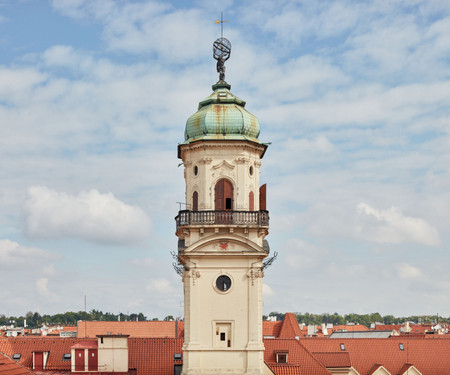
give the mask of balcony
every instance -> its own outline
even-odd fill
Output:
[[[220,225],[246,226],[269,227],[269,212],[265,210],[257,211],[199,211],[181,210],[175,218],[177,228],[184,226],[199,225],[197,226]]]

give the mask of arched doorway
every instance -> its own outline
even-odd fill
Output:
[[[216,220],[214,221],[218,224],[231,224],[233,220],[233,194],[234,189],[232,184],[229,180],[225,179],[221,179],[216,183],[215,190],[215,214]]]
[[[233,191],[234,191],[232,183],[226,179],[221,179],[216,183],[215,190],[215,211],[233,211]]]

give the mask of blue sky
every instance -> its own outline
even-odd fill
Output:
[[[450,228],[450,106],[450,6],[448,1],[184,1],[180,2],[87,0],[21,1],[0,0],[0,237],[0,313],[18,315],[31,310],[44,314],[83,309],[86,294],[89,308],[113,312],[142,312],[149,317],[182,316],[182,282],[172,268],[170,252],[177,249],[174,218],[184,197],[183,171],[176,156],[176,145],[183,140],[185,122],[218,79],[211,45],[221,32],[214,22],[224,10],[224,34],[233,44],[226,77],[233,93],[247,102],[246,108],[259,118],[262,129],[260,139],[271,144],[263,160],[261,181],[268,183],[268,207],[271,215],[270,246],[280,254],[264,278],[264,313],[292,311],[323,313],[439,314],[447,317],[450,306],[449,246]]]

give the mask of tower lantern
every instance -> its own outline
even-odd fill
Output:
[[[245,109],[245,102],[230,92],[231,87],[225,80],[224,62],[230,57],[231,45],[224,37],[214,43],[213,49],[220,80],[212,86],[213,93],[198,104],[198,111],[187,120],[184,141],[178,145],[178,157],[183,160],[186,189],[186,210],[180,210],[176,218],[176,234],[178,238],[178,260],[182,267],[182,277],[184,285],[184,309],[185,329],[183,351],[183,374],[265,374],[264,349],[262,337],[262,279],[264,275],[264,259],[269,255],[269,247],[265,237],[268,233],[269,215],[266,209],[265,185],[260,188],[260,167],[267,145],[259,140],[260,127],[258,119]]]

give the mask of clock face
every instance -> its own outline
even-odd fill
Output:
[[[216,287],[221,291],[227,291],[230,289],[231,285],[231,280],[228,276],[224,275],[222,275],[218,277],[216,281]]]

